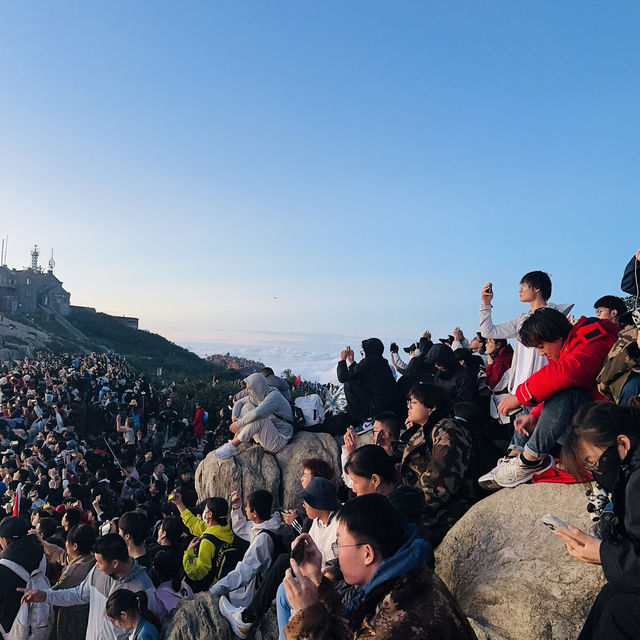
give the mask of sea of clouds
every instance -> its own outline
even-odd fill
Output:
[[[217,335],[215,341],[199,342],[179,342],[180,346],[184,347],[203,357],[217,353],[230,354],[260,361],[269,366],[278,374],[287,369],[291,369],[294,375],[300,375],[302,379],[325,383],[330,382],[337,383],[336,368],[340,351],[349,345],[355,352],[358,361],[362,338],[351,336],[332,334],[306,334],[302,333],[286,334],[271,332],[246,332],[230,334],[227,339]],[[385,344],[385,358],[390,359],[388,351],[389,340],[381,338]],[[398,340],[400,346],[407,346],[412,340]]]

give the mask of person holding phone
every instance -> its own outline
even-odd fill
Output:
[[[574,416],[571,429],[562,454],[563,463],[574,476],[586,478],[587,472],[612,495],[614,519],[598,530],[599,537],[590,535],[574,526],[568,525],[568,533],[561,530],[554,531],[554,535],[562,538],[570,555],[582,562],[601,565],[608,582],[599,593],[580,633],[579,640],[629,640],[637,638],[640,625],[640,446],[640,409],[601,402],[585,404]]]

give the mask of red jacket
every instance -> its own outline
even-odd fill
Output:
[[[198,438],[202,438],[204,435],[204,416],[205,412],[202,407],[198,407],[195,411],[194,421],[193,419],[192,425],[194,429],[194,435]]]
[[[516,396],[521,404],[531,406],[538,404],[551,397],[559,391],[571,387],[583,388],[595,402],[608,400],[597,389],[596,377],[601,369],[605,358],[616,340],[619,326],[607,320],[600,321],[582,316],[571,330],[563,346],[557,361],[550,361],[516,388]]]
[[[514,352],[512,346],[508,344],[503,347],[495,354],[493,363],[486,366],[486,376],[485,381],[488,387],[493,391],[505,373],[511,366]]]

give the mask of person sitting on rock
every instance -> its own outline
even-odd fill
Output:
[[[279,512],[272,513],[273,498],[270,492],[263,490],[255,490],[248,495],[245,505],[246,519],[242,513],[242,500],[235,494],[231,503],[232,509],[231,513],[232,527],[235,534],[250,543],[242,559],[231,572],[214,584],[210,589],[211,594],[224,598],[226,602],[218,604],[221,609],[244,608],[250,604],[258,583],[265,575],[273,560],[276,541],[284,526]]]
[[[501,414],[506,415],[524,405],[536,408],[526,415],[515,419],[514,428],[521,434],[529,437],[521,455],[501,460],[493,470],[478,480],[484,488],[514,487],[530,480],[534,474],[542,473],[554,465],[554,459],[549,453],[557,443],[564,444],[573,415],[579,407],[593,400],[607,400],[597,389],[596,378],[607,354],[616,340],[619,326],[609,321],[582,317],[574,325],[558,310],[548,307],[538,309],[523,322],[518,338],[523,345],[537,348],[550,362],[517,387],[514,395],[508,395],[500,402],[498,409]]]
[[[232,422],[229,428],[236,435],[233,439],[215,450],[215,455],[219,458],[228,458],[236,455],[240,444],[252,439],[270,453],[277,453],[285,447],[293,435],[293,412],[290,404],[277,389],[269,384],[263,375],[258,373],[249,375],[245,380],[248,392],[248,396],[235,403],[232,412]]]
[[[322,574],[322,555],[308,535],[303,533],[299,539],[304,540],[304,556],[300,565],[293,559],[284,581],[287,598],[295,611],[284,631],[287,640],[319,640],[329,637],[333,640],[344,640],[362,638],[382,638],[393,640],[406,637],[408,633],[421,640],[472,640],[476,637],[467,619],[444,584],[427,565],[430,555],[429,544],[417,537],[415,528],[407,528],[398,513],[384,497],[379,495],[365,495],[347,502],[338,513],[339,522],[335,550],[344,579],[348,584],[362,586],[344,607],[330,580]]]
[[[350,348],[341,351],[337,369],[337,375],[338,381],[344,384],[344,390],[347,403],[347,411],[354,426],[370,419],[380,411],[393,410],[397,403],[397,399],[394,375],[388,362],[383,356],[384,348],[383,342],[376,337],[362,341],[362,361],[355,363],[354,352]]]
[[[179,510],[183,523],[196,538],[191,541],[183,556],[183,568],[191,586],[196,591],[206,590],[233,569],[242,556],[234,544],[235,536],[227,520],[228,508],[227,501],[220,497],[213,497],[205,500],[201,519],[197,518],[183,503],[182,496],[179,492],[175,492],[173,502]]]
[[[280,391],[287,401],[291,402],[292,400],[290,387],[286,380],[280,377],[275,375],[273,369],[270,367],[265,367],[258,372],[264,376],[270,386],[274,387]],[[235,402],[247,396],[249,391],[245,388],[243,389],[233,396],[233,401]]]
[[[569,554],[582,562],[601,565],[607,582],[596,598],[579,636],[579,640],[631,640],[637,638],[640,625],[640,450],[640,410],[636,407],[624,407],[609,403],[597,403],[586,404],[575,415],[562,452],[563,463],[574,476],[590,482],[590,475],[612,495],[614,517],[610,526],[600,528],[599,537],[588,534],[569,524],[569,534],[556,530],[555,534],[564,540]]]
[[[472,436],[463,422],[450,417],[450,405],[446,392],[436,384],[419,384],[412,388],[409,396],[407,425],[408,429],[400,438],[407,443],[400,465],[400,474],[404,484],[418,487],[423,491],[426,503],[425,510],[419,521],[420,534],[435,547],[440,543],[449,529],[477,500],[474,471],[475,467],[474,450]]]
[[[227,602],[220,601],[220,610],[229,621],[235,634],[242,638],[246,637],[252,626],[262,619],[271,606],[289,565],[290,553],[287,549],[276,557],[261,581],[249,605],[245,608],[234,609],[227,606]],[[316,478],[326,480],[335,485],[335,473],[327,462],[319,458],[303,459],[303,471],[300,481],[303,491]],[[281,513],[286,524],[293,526],[287,537],[293,541],[300,531],[309,533],[314,521],[306,514],[303,520],[296,509],[290,509]]]

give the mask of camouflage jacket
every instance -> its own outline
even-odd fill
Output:
[[[412,435],[404,452],[400,470],[403,483],[421,488],[425,495],[426,509],[419,523],[420,533],[436,547],[450,528],[475,502],[477,497],[472,436],[464,426],[454,419],[446,418],[437,423],[431,430],[420,428]]]
[[[618,402],[623,388],[632,373],[640,373],[640,350],[637,345],[638,329],[632,325],[620,330],[617,340],[607,355],[602,368],[597,378],[598,390],[605,396]]]
[[[432,570],[426,568],[417,568],[397,578],[384,582],[369,593],[348,621],[338,615],[339,600],[326,578],[321,584],[319,590],[319,601],[295,614],[290,620],[284,631],[287,640],[403,640],[410,638],[425,640],[476,640],[476,636],[448,589]]]

